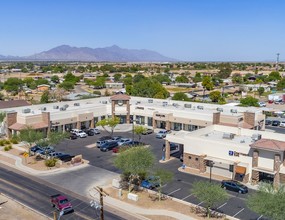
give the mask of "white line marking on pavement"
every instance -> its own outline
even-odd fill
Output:
[[[256,219],[259,220],[264,216],[262,214],[261,216]]]
[[[202,204],[203,202],[203,201],[198,204],[196,205],[198,206]]]
[[[181,199],[184,200],[189,197],[193,195],[194,194],[191,194],[183,198]]]
[[[161,188],[165,187],[167,184],[165,184],[161,186]]]
[[[166,195],[168,196],[182,189],[180,188],[178,189],[173,191]]]
[[[232,216],[235,217],[236,216],[244,210],[246,208],[244,208],[239,211],[234,215]]]
[[[226,205],[227,203],[227,202],[223,204],[216,209],[219,209]]]

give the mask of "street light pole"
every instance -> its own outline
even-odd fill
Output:
[[[132,121],[132,144],[134,144],[134,118]]]
[[[209,162],[210,170],[210,184],[212,180],[212,168],[214,164],[214,162],[212,161]]]

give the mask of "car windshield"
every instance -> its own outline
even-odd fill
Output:
[[[234,183],[239,187],[243,187],[245,186],[237,182]]]
[[[66,199],[62,199],[64,200],[60,200],[59,203],[59,204],[63,205],[61,204],[64,204],[68,203],[68,200]]]

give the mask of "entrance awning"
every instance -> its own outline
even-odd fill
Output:
[[[239,174],[245,174],[246,172],[246,167],[238,166],[236,166],[235,172]]]

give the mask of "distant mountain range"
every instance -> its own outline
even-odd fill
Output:
[[[92,49],[87,47],[72,47],[68,45],[63,45],[51,49],[47,51],[42,52],[29,56],[22,57],[14,56],[6,56],[0,55],[0,60],[11,61],[17,61],[15,60],[24,61],[79,61],[112,62],[174,62],[178,60],[171,58],[162,55],[154,51],[142,49],[143,50],[131,49],[124,49],[114,45],[110,47]]]

